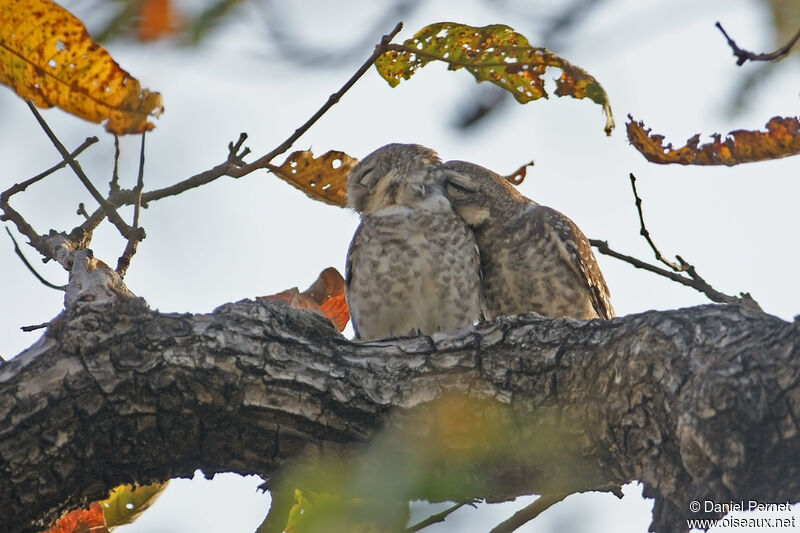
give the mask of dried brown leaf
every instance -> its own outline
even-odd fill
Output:
[[[259,301],[280,301],[294,308],[312,310],[325,316],[342,332],[350,318],[344,290],[344,280],[339,271],[331,266],[322,271],[317,279],[309,288],[301,293],[297,286],[272,295],[256,297]]]
[[[357,164],[358,160],[341,151],[330,151],[315,159],[313,153],[309,151],[297,151],[291,154],[280,167],[268,167],[274,174],[302,191],[311,198],[333,205],[343,207],[347,206],[347,179],[351,170]]]
[[[534,165],[534,161],[530,161],[530,162],[522,166],[515,171],[511,174],[504,177],[507,181],[516,186],[519,186],[524,180],[527,174],[527,168]]]
[[[664,136],[652,133],[641,121],[637,122],[628,114],[629,121],[626,126],[629,141],[649,161],[660,164],[705,165],[724,165],[731,166],[743,163],[770,160],[800,154],[800,120],[796,117],[774,117],[767,122],[765,131],[736,130],[729,133],[723,141],[721,134],[712,134],[713,142],[700,145],[700,133],[691,137],[683,147],[674,149],[671,143],[663,146]]]

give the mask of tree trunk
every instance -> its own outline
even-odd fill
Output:
[[[626,316],[608,322],[542,318],[531,314],[507,318],[450,334],[363,343],[346,341],[325,318],[279,304],[245,301],[223,305],[210,314],[165,314],[151,310],[138,298],[121,298],[116,302],[77,302],[56,319],[39,342],[0,369],[0,531],[41,530],[64,511],[105,497],[112,486],[135,481],[145,483],[204,471],[208,475],[226,470],[272,478],[290,461],[343,453],[373,458],[373,468],[424,463],[428,482],[406,487],[404,496],[437,500],[476,497],[497,501],[520,495],[611,488],[632,480],[642,480],[646,496],[656,498],[652,531],[686,531],[686,519],[710,515],[688,511],[691,500],[782,502],[800,500],[800,325],[735,306],[715,305]]]

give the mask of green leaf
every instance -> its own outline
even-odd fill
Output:
[[[544,48],[531,46],[526,38],[506,25],[491,25],[483,27],[476,27],[450,22],[442,22],[427,26],[402,44],[389,45],[390,49],[378,58],[375,65],[381,76],[394,88],[404,79],[408,79],[420,68],[435,60],[446,62],[450,70],[467,69],[479,82],[488,81],[499,86],[512,94],[519,103],[526,103],[547,96],[542,76],[548,67],[557,67],[563,71],[557,82],[556,95],[590,99],[603,107],[606,118],[605,131],[608,136],[614,127],[614,121],[606,93],[602,86],[587,72]]]
[[[153,504],[166,486],[168,482],[141,486],[121,485],[113,489],[108,499],[100,502],[106,526],[110,528],[131,523],[143,512]]]

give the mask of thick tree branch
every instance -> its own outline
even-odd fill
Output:
[[[45,525],[65,509],[105,497],[107,489],[123,482],[145,482],[192,474],[197,467],[209,474],[228,470],[271,477],[290,461],[338,452],[364,453],[364,442],[380,441],[380,428],[392,432],[387,451],[370,451],[375,468],[407,469],[421,461],[428,481],[407,495],[436,501],[481,498],[497,501],[524,494],[571,492],[641,480],[647,497],[656,497],[653,529],[660,532],[682,531],[687,518],[703,518],[686,510],[690,500],[800,501],[800,326],[739,306],[711,305],[669,312],[651,312],[605,321],[581,321],[522,315],[444,335],[364,343],[347,342],[322,316],[277,304],[246,301],[225,305],[206,315],[166,314],[151,311],[137,298],[116,298],[115,304],[79,301],[53,323],[39,343],[0,368],[0,531],[32,531]],[[472,401],[451,428],[439,401],[455,391]],[[435,483],[437,477],[458,479],[458,483]],[[482,431],[462,433],[465,423]],[[514,431],[496,431],[504,423]]]

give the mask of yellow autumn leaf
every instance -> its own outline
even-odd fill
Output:
[[[606,92],[596,79],[582,69],[544,48],[531,46],[526,38],[509,27],[499,24],[477,27],[451,22],[443,22],[426,26],[402,44],[392,44],[387,51],[376,60],[375,65],[381,76],[393,87],[399,84],[401,80],[408,79],[420,68],[435,60],[445,62],[450,70],[464,68],[472,74],[478,82],[488,81],[511,93],[522,104],[547,96],[542,76],[548,67],[561,68],[561,75],[556,81],[555,95],[590,99],[601,106],[606,116],[605,132],[609,136],[615,125]]]
[[[358,160],[341,151],[329,151],[315,159],[311,151],[296,151],[291,154],[280,167],[268,166],[269,170],[279,177],[302,191],[313,199],[344,208],[347,204],[347,181],[350,171],[357,164]]]
[[[153,504],[156,499],[167,486],[168,482],[141,486],[125,485],[121,485],[112,490],[108,499],[100,502],[106,527],[110,528],[131,523],[143,512]]]
[[[7,85],[20,96],[43,108],[55,106],[82,118],[97,123],[106,120],[106,130],[115,134],[140,133],[155,127],[147,119],[151,116],[158,116],[163,110],[161,94],[141,88],[140,83],[116,63],[105,49],[92,40],[82,22],[65,9],[48,0],[0,0],[0,83]]]

